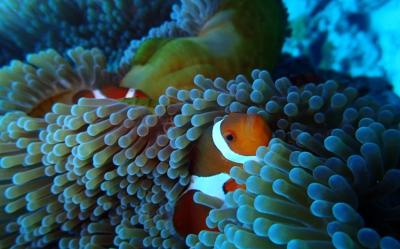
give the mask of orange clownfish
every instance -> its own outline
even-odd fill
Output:
[[[175,205],[174,209],[174,213],[172,219],[175,231],[184,238],[189,234],[198,234],[202,230],[209,230],[213,231],[213,229],[208,228],[206,224],[206,219],[211,209],[211,208],[194,202],[193,199],[194,194],[200,190],[196,190],[192,189],[183,194]]]
[[[246,189],[245,186],[245,185],[238,184],[233,178],[230,178],[230,179],[226,181],[223,185],[223,191],[226,195],[226,193],[235,191],[235,190],[240,188],[241,189]]]
[[[98,89],[88,90],[83,90],[74,95],[74,101],[77,102],[81,97],[90,98],[103,99],[107,98],[114,99],[137,98],[147,98],[145,94],[139,90],[131,88],[128,88],[116,86],[105,86]]]
[[[212,134],[213,141],[215,146],[226,159],[233,162],[242,164],[246,161],[251,160],[256,160],[255,154],[258,147],[268,145],[270,138],[271,140],[272,133],[269,127],[265,121],[261,116],[253,114],[231,113],[226,118],[221,120],[214,124]]]
[[[245,186],[237,183],[233,180],[229,174],[230,168],[236,163],[243,163],[248,160],[257,160],[255,155],[258,146],[267,146],[272,136],[272,133],[267,123],[261,116],[254,114],[231,113],[207,129],[199,139],[192,152],[192,163],[190,168],[192,176],[191,184],[178,200],[176,204],[173,216],[173,222],[175,229],[179,235],[185,236],[191,233],[197,234],[202,230],[210,230],[205,224],[205,220],[208,214],[211,209],[193,201],[193,196],[196,191],[200,191],[206,194],[224,200],[226,192],[231,192],[239,188],[245,189]]]
[[[42,117],[45,113],[50,112],[53,105],[55,103],[73,104],[77,103],[80,98],[93,98],[102,99],[106,98],[117,99],[148,99],[146,95],[142,91],[135,89],[116,86],[104,86],[97,89],[87,89],[75,91],[64,92],[55,96],[51,97],[40,103],[32,109],[29,113],[30,116],[37,117]]]
[[[232,113],[208,128],[207,128],[194,147],[191,156],[192,160],[190,170],[192,175],[203,176],[209,176],[221,173],[229,173],[231,167],[235,164],[242,164],[246,161],[251,160],[256,160],[255,154],[258,147],[263,146],[267,146],[272,136],[272,132],[267,123],[261,116],[256,114]]]
[[[212,208],[194,202],[193,197],[195,193],[200,191],[223,200],[225,195],[225,189],[221,186],[221,182],[229,183],[230,176],[224,172],[213,176],[205,177],[192,176],[192,182],[188,188],[179,198],[175,205],[172,219],[175,231],[181,236],[185,237],[189,234],[198,234],[202,230],[206,230],[215,231],[215,229],[208,228],[206,224],[206,219],[211,209]]]
[[[218,230],[208,228],[206,224],[206,219],[211,209],[211,208],[201,204],[195,203],[193,199],[194,194],[199,191],[211,196],[216,197],[222,200],[225,198],[225,193],[232,192],[238,188],[245,189],[245,186],[237,183],[227,173],[222,173],[213,176],[203,177],[192,176],[192,183],[184,193],[180,197],[175,205],[174,211],[172,219],[175,231],[181,236],[184,237],[190,234],[197,234],[202,230],[216,231]]]

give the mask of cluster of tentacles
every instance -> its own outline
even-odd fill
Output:
[[[273,82],[266,71],[254,70],[251,83],[240,74],[236,79],[227,82],[221,79],[211,80],[198,76],[194,81],[204,91],[193,90],[187,96],[194,98],[182,108],[182,115],[193,115],[191,120],[193,125],[198,115],[192,107],[207,107],[208,115],[212,121],[212,113],[222,109],[226,113],[233,112],[256,113],[263,116],[273,129],[274,138],[267,147],[260,147],[257,152],[258,161],[249,161],[244,164],[232,168],[230,174],[240,184],[244,184],[247,190],[239,189],[227,194],[224,202],[216,202],[215,198],[199,193],[194,194],[194,200],[213,209],[207,218],[207,225],[211,228],[218,228],[218,232],[212,231],[203,231],[196,235],[189,235],[185,240],[190,247],[225,248],[400,248],[398,215],[399,204],[399,158],[398,151],[400,147],[399,112],[397,107],[388,105],[380,106],[367,97],[358,97],[357,91],[350,87],[344,88],[333,81],[328,81],[322,84],[307,84],[302,87],[293,86],[285,77]]]
[[[57,1],[23,0],[19,1],[5,0],[0,3],[0,39],[1,49],[0,64],[4,64],[13,59],[21,59],[27,54],[50,48],[62,51],[72,47],[81,46],[87,48],[97,47],[103,50],[109,59],[109,66],[114,69],[118,66],[124,50],[129,44],[132,39],[138,39],[146,34],[152,28],[160,25],[169,18],[172,6],[179,1],[173,0],[155,0],[150,3],[142,0],[121,1],[117,0],[97,1],[65,0]]]
[[[203,25],[218,9],[219,1],[211,0],[194,1],[190,0],[159,0],[150,2],[141,0],[132,0],[124,1],[116,0],[98,1],[92,0],[88,1],[74,0],[49,1],[23,0],[18,2],[11,0],[5,0],[0,3],[0,65],[6,64],[10,59],[23,59],[27,53],[39,52],[50,48],[62,52],[70,48],[79,46],[87,48],[92,48],[96,47],[102,50],[108,58],[108,69],[114,71],[125,70],[125,67],[130,67],[131,61],[140,45],[146,40],[152,38],[172,38],[197,35]]]
[[[0,134],[0,156],[1,178],[0,215],[1,225],[0,248],[33,248],[57,245],[61,248],[80,248],[85,247],[108,248],[112,246],[123,248],[158,247],[172,248],[184,243],[173,236],[167,226],[172,208],[168,201],[173,200],[190,181],[187,170],[183,167],[169,168],[168,158],[179,158],[179,152],[174,153],[165,132],[171,125],[172,116],[179,112],[179,105],[168,105],[168,109],[160,106],[155,107],[148,100],[134,105],[108,99],[81,99],[74,105],[48,102],[52,110],[39,118],[28,114],[43,106],[43,100],[57,94],[61,95],[54,102],[80,89],[90,89],[101,86],[106,78],[102,54],[95,50],[76,49],[70,51],[74,66],[51,50],[28,58],[29,64],[16,62],[2,69],[2,88],[7,94],[2,95],[2,110]],[[40,110],[35,113],[44,113]]]
[[[104,85],[105,64],[100,52],[79,50],[79,57],[73,50],[69,53],[75,65],[51,51],[27,58],[30,64],[16,62],[1,71],[3,93],[1,102],[2,111],[0,133],[0,248],[35,248],[42,247],[79,248],[179,248],[187,246],[197,248],[400,248],[397,219],[399,204],[398,191],[400,135],[399,126],[400,112],[392,106],[379,106],[367,97],[358,97],[357,91],[350,87],[345,88],[332,81],[319,84],[310,83],[301,87],[293,86],[286,77],[273,81],[267,71],[254,70],[250,82],[243,74],[230,81],[219,78],[212,80],[199,75],[194,78],[195,88],[186,90],[169,87],[155,104],[148,102],[131,104],[109,99],[79,99],[77,103],[65,104],[51,104],[51,111],[39,118],[28,114],[45,100],[47,89],[64,94],[72,89],[89,88]],[[257,152],[258,161],[250,161],[232,168],[231,176],[246,187],[227,194],[223,201],[199,192],[194,195],[194,201],[213,208],[205,223],[218,231],[205,231],[182,238],[176,234],[171,218],[174,211],[174,204],[191,180],[189,172],[191,152],[204,130],[226,114],[231,112],[256,113],[264,118],[272,129],[274,138],[267,147],[260,147]]]
[[[64,51],[68,46],[99,47],[104,51],[79,47],[66,51],[66,58],[51,49],[26,56],[26,62],[14,61],[0,69],[0,248],[267,248],[381,248],[385,249],[400,248],[400,184],[398,180],[400,176],[400,111],[396,106],[378,104],[367,96],[360,96],[356,89],[332,81],[294,85],[286,77],[274,81],[267,71],[253,70],[250,78],[242,74],[231,80],[220,78],[210,79],[201,75],[191,78],[200,72],[211,76],[220,75],[231,77],[238,69],[247,74],[252,67],[273,67],[278,59],[286,28],[286,12],[280,0],[241,1],[209,0],[154,1],[150,5],[144,0],[126,1],[52,1],[43,4],[36,0],[20,2],[5,0],[0,7],[0,42],[5,61],[12,57],[21,58],[25,53],[50,47]],[[232,113],[255,114],[271,128],[273,139],[257,149],[256,160],[232,164],[230,175],[240,187],[220,199],[199,191],[192,196],[195,203],[211,209],[205,221],[208,229],[188,236],[180,234],[174,221],[178,202],[192,182],[193,159],[201,157],[211,158],[212,143],[207,149],[200,142],[214,124]],[[91,91],[121,90],[133,87],[154,98],[110,99],[83,98]],[[212,174],[224,171],[213,165]]]

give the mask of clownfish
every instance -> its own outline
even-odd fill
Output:
[[[265,121],[261,116],[253,114],[231,113],[228,117],[219,121],[213,125],[212,134],[212,138],[215,146],[226,159],[232,162],[243,164],[245,162],[249,160],[257,160],[255,155],[258,147],[268,145],[270,138],[271,140],[272,133],[269,127]]]
[[[251,160],[257,160],[255,155],[256,151],[259,146],[267,146],[272,136],[271,130],[266,122],[261,116],[254,114],[231,113],[224,118],[208,128],[199,139],[192,152],[190,171],[192,175],[191,183],[179,198],[175,206],[173,217],[173,222],[176,232],[183,237],[189,234],[196,234],[203,230],[212,230],[207,227],[205,221],[211,208],[205,206],[194,202],[193,197],[195,192],[200,191],[206,194],[223,200],[226,193],[231,192],[239,188],[245,189],[245,186],[238,184],[229,174],[231,167],[235,164],[242,164],[246,161]]]
[[[206,219],[211,209],[210,207],[196,203],[193,200],[194,194],[200,190],[190,189],[183,194],[180,198],[175,205],[172,220],[174,228],[177,234],[178,234],[184,238],[190,234],[198,234],[202,230],[216,231],[216,229],[211,229],[207,227],[206,223]]]
[[[242,164],[246,161],[251,160],[257,160],[255,155],[258,147],[263,146],[267,146],[272,136],[271,130],[266,122],[260,115],[254,114],[230,113],[226,117],[207,128],[194,147],[191,156],[192,159],[190,169],[191,175],[204,176],[209,176],[221,173],[229,173],[231,167],[235,164]]]
[[[191,183],[189,187],[183,193],[179,198],[175,205],[172,218],[173,225],[176,232],[178,234],[184,238],[189,234],[198,234],[202,230],[217,231],[217,229],[209,229],[206,224],[206,219],[211,209],[210,207],[197,203],[195,203],[193,197],[196,192],[201,192],[224,200],[225,195],[224,190],[221,186],[221,182],[227,182],[231,179],[229,175],[225,173],[221,173],[213,176],[205,177],[192,176]]]
[[[105,98],[114,99],[138,98],[146,98],[145,94],[139,90],[131,88],[128,88],[116,86],[105,86],[98,89],[88,90],[83,90],[74,95],[74,102],[78,102],[79,98],[85,97],[86,98],[107,99]]]
[[[65,92],[52,97],[47,99],[36,106],[29,114],[34,117],[41,117],[46,113],[50,111],[54,103],[76,104],[80,98],[84,98],[107,99],[105,98],[120,100],[137,100],[148,99],[148,97],[141,91],[137,89],[121,87],[119,86],[104,86],[97,89],[86,89],[78,91]]]

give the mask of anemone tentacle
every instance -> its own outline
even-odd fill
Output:
[[[220,4],[220,0],[203,0],[199,1],[185,0],[181,0],[180,3],[177,3],[172,6],[172,10],[170,14],[171,20],[163,23],[158,27],[154,27],[149,30],[148,34],[139,39],[133,39],[128,47],[125,49],[124,54],[120,61],[121,67],[128,67],[142,44],[149,39],[158,38],[172,38],[192,36],[196,36],[201,28],[212,15],[217,11]]]
[[[1,1],[0,8],[0,38],[1,50],[0,65],[11,59],[22,59],[25,54],[32,53],[47,49],[52,48],[62,53],[71,47],[82,46],[86,48],[92,48],[96,47],[104,51],[109,60],[107,67],[114,70],[118,68],[124,50],[132,39],[137,39],[147,34],[150,29],[161,24],[168,19],[173,4],[178,2],[174,0],[158,0],[149,2],[141,0],[127,1],[88,1],[70,0],[52,1],[24,0],[16,2],[12,0]]]
[[[9,66],[5,66],[0,69],[0,83],[1,87],[0,106],[0,113],[4,113],[15,110],[23,111],[27,113],[38,113],[49,111],[52,102],[61,102],[72,103],[73,95],[81,90],[97,88],[106,84],[112,84],[112,75],[105,70],[106,65],[106,61],[105,57],[101,51],[97,49],[86,50],[80,47],[68,50],[68,56],[73,64],[51,49],[35,54],[28,55],[26,63],[18,61],[12,61]]]
[[[250,81],[243,74],[230,81],[219,78],[212,80],[199,75],[194,78],[195,89],[168,88],[155,105],[139,106],[109,99],[81,99],[74,105],[58,103],[44,117],[34,118],[21,111],[9,111],[1,116],[0,144],[1,152],[0,169],[3,173],[0,187],[4,190],[0,199],[2,226],[1,246],[6,248],[11,245],[38,248],[57,244],[61,248],[79,248],[85,245],[101,247],[118,246],[124,248],[146,247],[179,248],[186,242],[176,234],[171,218],[176,200],[190,183],[191,153],[197,142],[210,126],[231,112],[258,114],[263,117],[272,129],[274,137],[266,147],[260,147],[256,154],[258,161],[249,161],[231,168],[230,174],[238,184],[244,184],[245,188],[227,194],[223,203],[202,193],[195,193],[194,201],[213,208],[206,220],[206,225],[219,231],[203,231],[185,238],[188,247],[243,248],[350,248],[393,248],[399,245],[397,230],[398,189],[400,134],[399,127],[400,115],[398,109],[389,105],[380,106],[366,96],[359,96],[355,89],[330,81],[320,84],[307,84],[303,87],[293,86],[286,77],[273,81],[268,71],[254,70]],[[70,82],[96,82],[82,70]],[[39,64],[43,68],[49,65]]]
[[[10,237],[19,235],[16,246],[28,245],[33,248],[52,245],[58,240],[60,248],[79,248],[82,244],[96,246],[150,247],[163,244],[167,248],[183,245],[183,241],[175,237],[170,219],[174,201],[190,180],[187,169],[176,165],[172,169],[168,163],[172,148],[166,133],[173,115],[179,110],[176,105],[171,105],[163,112],[161,106],[133,106],[119,101],[107,99],[88,99],[82,98],[74,106],[58,103],[53,106],[52,111],[41,118],[34,119],[21,112],[7,112],[3,118],[4,125],[10,123],[2,133],[2,146],[5,150],[1,160],[3,169],[22,164],[26,166],[36,163],[31,180],[20,166],[16,167],[3,186],[7,193],[12,191],[33,197],[27,203],[22,195],[19,205],[13,208],[14,198],[5,196],[3,201],[5,210],[16,214],[17,221],[11,218],[6,227],[12,226],[13,230],[4,230],[8,243],[14,243]],[[25,217],[40,217],[33,223],[18,222]],[[45,185],[39,185],[38,181],[47,181]],[[12,180],[22,178],[21,183]],[[46,237],[47,233],[52,234],[51,239]],[[27,139],[22,136],[28,132]],[[23,176],[29,179],[23,182]],[[30,155],[26,151],[37,154]],[[16,146],[25,146],[20,149]]]
[[[397,232],[398,226],[396,211],[399,207],[397,178],[399,173],[399,157],[397,151],[400,145],[398,137],[400,133],[398,125],[400,120],[399,109],[389,105],[379,106],[370,98],[357,95],[357,91],[349,86],[345,88],[333,81],[328,81],[322,84],[308,84],[301,88],[294,86],[284,77],[273,82],[266,71],[253,70],[253,81],[249,83],[242,75],[228,82],[219,79],[213,81],[197,75],[195,82],[203,90],[192,90],[193,100],[187,93],[187,108],[182,108],[182,113],[188,115],[192,125],[196,122],[195,105],[206,101],[206,96],[212,96],[214,103],[207,106],[213,110],[223,110],[227,113],[232,112],[257,113],[263,116],[273,128],[275,139],[271,140],[268,147],[260,147],[257,152],[258,161],[249,161],[240,166],[232,167],[230,174],[240,184],[245,184],[246,190],[240,189],[228,193],[222,206],[211,210],[206,221],[210,228],[218,228],[220,232],[204,231],[186,238],[187,245],[193,248],[202,247],[224,248],[228,246],[235,248],[322,248],[395,248],[400,245]],[[213,202],[204,196],[200,199],[195,194],[194,199],[208,206]]]

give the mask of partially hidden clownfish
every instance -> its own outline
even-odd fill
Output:
[[[142,100],[150,100],[143,92],[137,89],[129,88],[119,86],[105,85],[107,86],[100,87],[96,89],[84,89],[77,91],[64,92],[57,95],[51,98],[47,99],[34,108],[29,114],[35,117],[39,117],[50,111],[53,104],[57,102],[61,103],[70,104],[74,104],[78,102],[80,98],[111,99],[119,100],[133,104],[144,104],[139,101]],[[137,101],[139,103],[131,102],[133,100]]]
[[[145,95],[139,91],[135,89],[116,86],[105,86],[98,89],[88,90],[84,90],[77,93],[74,97],[75,97],[75,101],[79,100],[79,98],[83,97],[87,98],[106,99],[106,98],[115,99],[131,98],[136,97],[145,97]]]
[[[272,136],[272,132],[267,123],[261,116],[254,114],[231,113],[224,118],[208,128],[199,139],[192,152],[191,159],[190,173],[192,174],[192,182],[178,200],[175,206],[173,217],[173,222],[176,232],[183,237],[189,234],[196,234],[203,230],[212,230],[207,227],[205,221],[211,208],[194,202],[193,197],[196,191],[200,191],[206,194],[223,200],[227,192],[231,192],[239,188],[245,188],[244,186],[237,183],[230,177],[229,172],[232,167],[236,164],[242,164],[249,160],[257,160],[255,155],[256,151],[259,146],[267,146]]]

